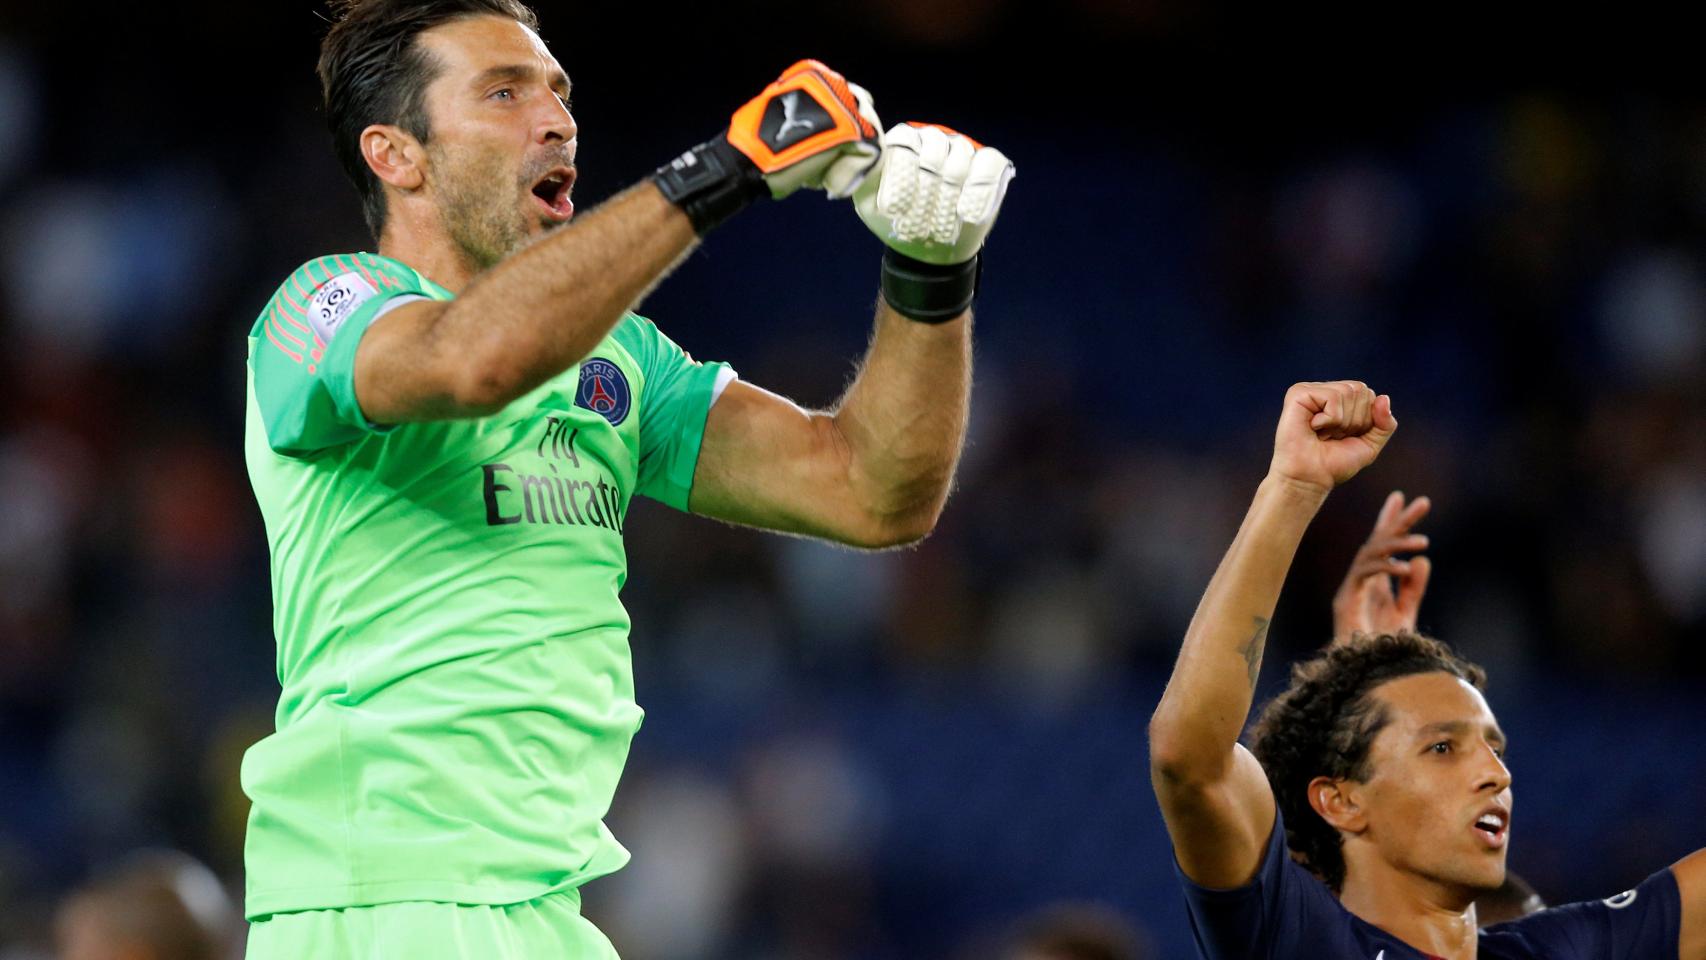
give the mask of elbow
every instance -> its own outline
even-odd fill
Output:
[[[451,399],[457,409],[466,416],[481,417],[495,414],[525,393],[528,387],[522,372],[515,364],[506,362],[501,358],[493,360],[472,357],[464,358],[451,379]]]
[[[920,543],[933,532],[942,511],[938,508],[934,510],[898,514],[868,513],[858,522],[841,531],[839,538],[843,544],[860,549],[878,551],[909,547]]]
[[[1153,774],[1158,778],[1173,782],[1179,782],[1184,765],[1184,753],[1177,744],[1177,739],[1158,714],[1151,718],[1148,727],[1148,740],[1150,767]]]
[[[1196,748],[1187,732],[1158,712],[1149,722],[1148,735],[1150,767],[1153,778],[1177,786],[1213,782],[1224,773],[1225,755]]]
[[[948,478],[945,474],[903,491],[897,490],[866,507],[858,534],[861,541],[858,545],[868,549],[891,549],[916,545],[933,533],[943,514],[948,496]]]

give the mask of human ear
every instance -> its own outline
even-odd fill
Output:
[[[424,166],[425,152],[415,138],[397,126],[389,125],[370,125],[361,132],[360,139],[363,159],[376,176],[383,182],[404,191],[418,189],[424,181]]]
[[[1310,805],[1321,818],[1334,828],[1351,833],[1359,833],[1366,829],[1367,819],[1352,781],[1321,776],[1314,778],[1308,786],[1307,794]]]

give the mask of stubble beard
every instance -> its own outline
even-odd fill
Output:
[[[516,186],[513,174],[505,171],[505,166],[497,157],[471,156],[461,151],[448,151],[428,146],[434,154],[433,165],[441,173],[436,188],[441,219],[448,237],[476,272],[485,271],[529,243],[530,239],[526,217],[520,209],[520,194],[527,192]]]

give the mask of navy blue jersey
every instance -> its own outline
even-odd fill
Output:
[[[1213,890],[1196,885],[1174,866],[1184,888],[1193,937],[1202,960],[1429,960],[1427,955],[1346,911],[1328,887],[1286,854],[1283,821],[1277,816],[1260,869],[1249,885],[1229,890]],[[1563,905],[1481,931],[1479,960],[1673,960],[1678,955],[1681,911],[1680,894],[1670,869],[1653,874],[1638,887],[1608,900]]]

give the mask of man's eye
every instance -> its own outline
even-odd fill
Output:
[[[1450,752],[1451,746],[1450,741],[1442,741],[1432,745],[1430,748],[1435,754],[1445,754]]]
[[[491,93],[490,98],[510,99],[514,99],[514,92],[512,88],[502,88]]]
[[[572,112],[572,104],[570,98],[562,96],[557,97],[566,111]]]

